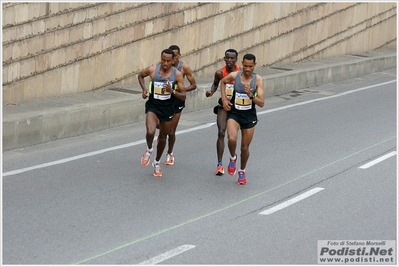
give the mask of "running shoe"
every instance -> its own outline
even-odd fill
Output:
[[[228,172],[230,175],[234,175],[236,172],[236,167],[237,155],[235,160],[234,160],[230,158],[230,161],[228,167]]]
[[[151,152],[147,150],[146,150],[141,158],[141,163],[143,166],[147,166],[149,164],[151,155],[152,152]]]
[[[220,176],[224,174],[224,169],[222,165],[218,165],[216,169],[215,174],[216,175]]]
[[[237,183],[240,185],[245,185],[246,183],[246,178],[245,171],[239,171],[238,174],[238,179]]]
[[[154,168],[153,176],[154,175],[156,177],[161,177],[162,175],[162,171],[161,167],[159,163],[152,163],[152,164]]]
[[[174,165],[174,157],[172,153],[171,154],[167,153],[165,164],[168,165]]]

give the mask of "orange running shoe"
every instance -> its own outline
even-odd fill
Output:
[[[150,151],[146,150],[141,158],[141,162],[142,166],[147,166],[149,164],[152,151]]]
[[[174,158],[173,153],[169,154],[168,152],[167,154],[165,164],[168,165],[174,165]]]
[[[162,171],[161,167],[159,163],[154,163],[152,164],[154,168],[153,176],[154,175],[156,177],[161,177],[162,175]]]
[[[216,175],[220,176],[224,174],[224,169],[222,165],[218,165],[216,169],[215,174]]]
[[[240,185],[245,185],[246,183],[246,178],[245,171],[239,171],[238,174],[238,179],[237,183]]]

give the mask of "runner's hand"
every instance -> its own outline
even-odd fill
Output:
[[[229,99],[223,99],[222,102],[223,102],[223,106],[224,110],[228,111],[232,110],[231,109],[232,104]]]
[[[244,89],[245,93],[249,96],[250,92],[251,94],[250,88],[250,84],[249,83],[245,85],[244,84]]]
[[[171,81],[166,81],[168,82],[164,83],[163,89],[168,92],[172,94],[173,92],[172,86],[170,82]]]
[[[149,96],[148,90],[145,90],[142,94],[142,98],[145,99]]]

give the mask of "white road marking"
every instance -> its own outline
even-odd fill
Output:
[[[111,151],[129,147],[145,143],[145,139],[138,141],[108,148],[86,153],[71,157],[59,160],[46,163],[24,168],[6,172],[3,173],[3,177],[14,175],[26,172],[33,170],[52,166],[69,162],[75,160],[96,155]],[[256,113],[259,115],[278,111],[315,102],[326,100],[333,98],[338,97],[357,92],[369,89],[376,87],[385,85],[396,82],[396,79],[391,81],[382,83],[353,90],[341,93],[334,95],[311,100],[298,103],[268,110]],[[185,133],[201,129],[207,128],[215,124],[214,122],[176,132],[178,134]]]
[[[396,82],[396,80],[392,80],[392,81],[382,83],[365,87],[360,88],[352,90],[337,94],[325,97],[315,99],[302,102],[284,106],[282,107],[272,109],[259,112],[257,112],[258,115],[273,112],[280,110],[282,110],[298,106],[309,104],[315,102],[327,100],[333,98],[339,97],[350,94],[365,90],[371,89],[372,88],[389,84]]]
[[[187,251],[195,247],[194,245],[183,245],[179,247],[157,256],[148,260],[139,263],[139,265],[154,265],[161,262]]]
[[[391,157],[396,155],[397,153],[397,151],[392,151],[394,152],[391,152],[372,161],[359,167],[361,169],[366,169],[375,165]]]
[[[14,175],[26,172],[33,170],[52,166],[65,163],[79,159],[88,157],[100,154],[107,152],[121,149],[146,143],[146,139],[142,139],[142,140],[108,148],[95,151],[78,155],[76,156],[66,158],[59,160],[46,163],[37,165],[3,173],[3,177]],[[209,123],[199,126],[179,131],[176,132],[176,135],[179,134],[193,131],[201,129],[207,128],[217,123],[213,122],[213,123]]]
[[[285,208],[308,197],[319,192],[319,191],[324,190],[324,188],[316,187],[302,194],[284,202],[275,206],[260,213],[258,214],[263,215],[268,215]]]

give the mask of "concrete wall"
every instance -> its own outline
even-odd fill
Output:
[[[174,43],[182,49],[182,58],[188,63],[197,77],[211,74],[223,64],[224,50],[234,48],[242,55],[249,52],[257,56],[258,66],[269,66],[368,51],[387,46],[396,46],[397,18],[396,2],[357,3],[353,2],[304,3],[232,2],[207,3],[191,2],[170,3],[132,2],[111,3],[99,2],[68,2],[20,2],[6,3],[2,2],[3,49],[2,60],[3,104],[23,102],[29,100],[90,91],[112,84],[118,85],[137,84],[137,75],[140,70],[159,61],[161,51]]]

